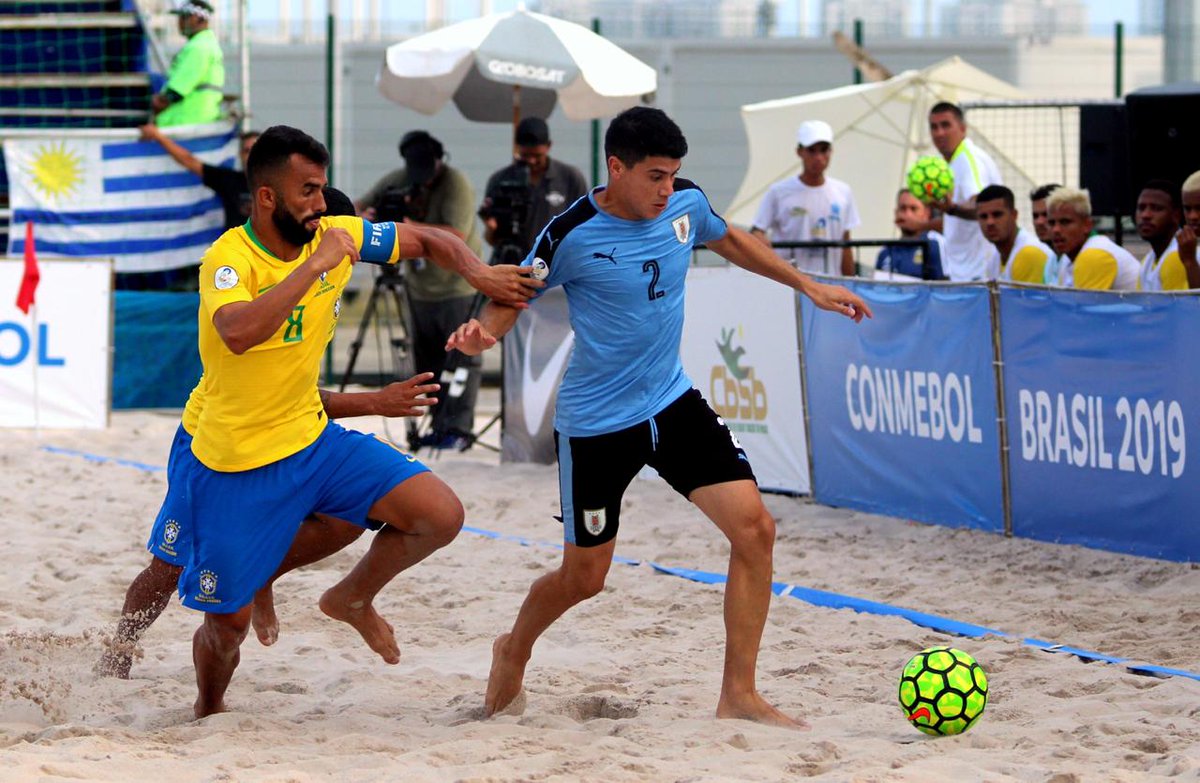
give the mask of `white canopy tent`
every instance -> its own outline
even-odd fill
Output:
[[[928,135],[927,116],[930,107],[941,100],[959,103],[992,99],[1019,100],[1027,96],[1014,86],[993,77],[956,57],[918,71],[907,71],[885,81],[845,87],[743,106],[741,110],[749,144],[749,163],[745,178],[725,215],[736,224],[750,226],[760,201],[772,183],[801,173],[801,163],[795,152],[795,132],[800,123],[809,119],[829,122],[834,132],[834,150],[829,175],[847,182],[853,190],[863,224],[853,231],[855,238],[889,238],[897,235],[892,220],[895,193],[903,185],[907,168],[922,154],[936,154]],[[987,138],[986,130],[969,124],[968,135],[995,156],[1003,171],[1013,170],[1002,149]]]

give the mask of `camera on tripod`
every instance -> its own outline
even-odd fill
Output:
[[[497,223],[493,235],[496,263],[519,263],[528,252],[526,230],[532,205],[532,191],[529,168],[524,162],[518,160],[506,171],[504,177],[496,182],[491,192],[478,212],[482,219],[494,219]]]
[[[420,183],[410,183],[402,186],[392,186],[383,191],[378,200],[375,207],[375,220],[382,222],[403,222],[407,217],[417,221],[423,220],[425,211],[423,196],[423,189]]]

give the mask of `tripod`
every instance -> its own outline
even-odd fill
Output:
[[[409,378],[415,373],[411,337],[412,333],[411,318],[407,304],[407,296],[402,269],[391,263],[380,267],[376,275],[353,341],[350,346],[348,360],[338,391],[344,391],[353,374],[369,326],[374,319],[378,338],[380,322],[385,326],[393,380]],[[411,449],[419,439],[419,425],[417,417],[407,417],[405,421],[405,431]],[[379,370],[379,385],[385,385],[388,381],[384,374],[383,359],[381,354]],[[394,308],[395,319],[391,318],[390,308]],[[381,305],[383,313],[377,312]]]

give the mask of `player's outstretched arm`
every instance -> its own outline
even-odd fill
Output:
[[[414,376],[406,380],[392,383],[378,391],[345,393],[320,390],[320,397],[327,416],[331,419],[365,416],[403,417],[424,415],[429,407],[437,403],[436,398],[429,396],[440,390],[440,385],[432,382],[435,374],[426,372]]]
[[[428,258],[441,267],[457,273],[485,296],[499,303],[515,307],[528,307],[527,303],[545,283],[532,278],[532,268],[507,265],[489,266],[481,261],[460,238],[443,229],[405,223],[397,224],[401,257]]]
[[[445,347],[446,351],[457,350],[468,355],[477,355],[491,347],[513,327],[520,313],[519,309],[490,302],[482,310],[478,319],[472,319],[459,327],[450,336]]]
[[[872,315],[870,308],[858,295],[841,286],[829,285],[817,282],[800,272],[777,255],[769,248],[743,230],[730,227],[723,238],[707,243],[708,248],[740,267],[788,286],[808,296],[817,307],[844,314],[857,322]]]
[[[213,315],[213,324],[223,341],[232,353],[241,354],[271,338],[292,313],[293,309],[320,275],[335,268],[348,256],[353,263],[360,257],[357,244],[346,229],[332,228],[325,233],[316,251],[281,282],[261,296],[249,301],[231,302],[220,307]],[[205,274],[209,269],[207,261],[200,274]]]

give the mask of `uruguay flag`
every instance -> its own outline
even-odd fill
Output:
[[[59,131],[54,135],[20,135],[5,139],[3,147],[10,188],[11,217],[8,255],[21,256],[24,251],[25,223],[36,224],[36,252],[39,257],[114,258],[116,272],[151,272],[198,264],[206,248],[224,232],[224,214],[220,200],[199,179],[176,163],[156,141],[139,141],[136,129],[75,133]],[[172,137],[206,164],[234,167],[239,143],[236,127],[230,122],[171,128]]]

